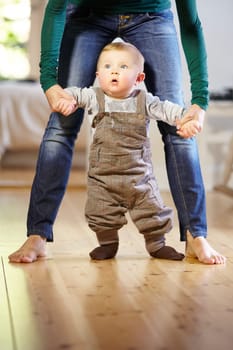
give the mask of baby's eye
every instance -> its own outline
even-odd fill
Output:
[[[125,64],[122,64],[121,67],[121,69],[127,69],[129,67]]]
[[[108,69],[112,66],[110,64],[106,64],[105,63],[104,68]]]

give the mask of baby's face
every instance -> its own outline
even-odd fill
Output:
[[[102,53],[99,60],[96,74],[98,78],[99,84],[105,93],[110,96],[116,98],[124,98],[128,97],[133,89],[138,83],[144,79],[144,73],[141,72],[139,65],[135,57],[131,51],[115,50],[107,51]]]

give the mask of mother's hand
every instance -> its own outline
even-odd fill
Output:
[[[192,124],[193,130],[193,134],[190,136],[194,136],[199,133],[203,130],[204,124],[205,110],[204,110],[199,106],[195,104],[193,104],[185,113],[182,119],[178,120],[177,121],[177,127],[180,132],[177,133],[182,137],[187,138],[191,135],[187,132],[186,134],[185,125],[185,124],[191,120],[194,121],[193,126]],[[181,133],[182,127],[183,131]]]
[[[65,99],[70,101],[71,104],[76,104],[76,100],[60,86],[57,84],[58,85],[54,85],[45,91],[45,94],[46,96],[50,107],[53,112],[60,112],[59,103],[61,98],[65,98]]]

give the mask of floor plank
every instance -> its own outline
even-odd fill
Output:
[[[52,260],[43,260],[33,264],[27,264],[21,265],[13,264],[9,264],[5,260],[5,265],[9,294],[9,298],[11,306],[17,349],[31,350],[54,349],[89,349],[84,346],[83,336],[78,336],[77,331],[80,327],[82,321],[73,310],[72,305],[69,301],[69,294],[66,287],[63,282],[55,264]]]
[[[0,345],[1,349],[14,350],[16,349],[15,338],[12,325],[12,315],[8,297],[7,288],[5,281],[5,274],[3,261],[1,258],[0,277],[0,311],[1,317],[0,338]]]

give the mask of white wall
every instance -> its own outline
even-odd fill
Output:
[[[30,35],[27,47],[28,51],[28,56],[30,64],[30,69],[29,78],[31,78],[37,80],[39,79],[39,71],[40,49],[40,38],[42,21],[47,0],[31,0],[31,22]]]
[[[210,91],[227,87],[233,88],[233,37],[232,39],[233,31],[233,0],[199,0],[198,3],[200,15],[205,35],[208,57]]]

